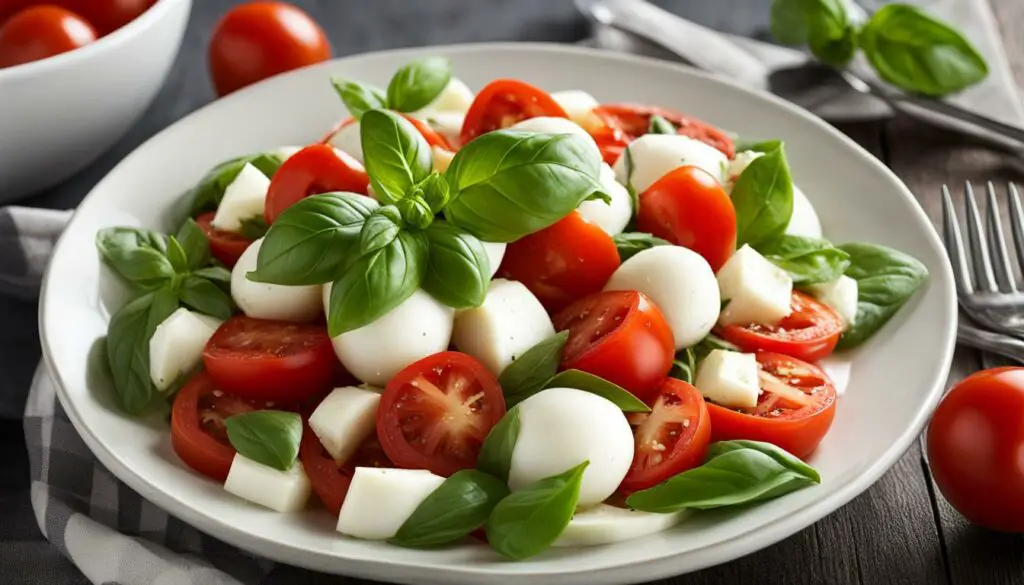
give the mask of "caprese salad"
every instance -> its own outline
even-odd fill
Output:
[[[516,79],[493,80],[474,95],[443,58],[424,58],[400,68],[385,90],[345,78],[332,81],[350,115],[313,144],[251,153],[215,166],[189,193],[191,214],[172,235],[122,226],[101,230],[96,241],[104,261],[138,294],[112,316],[105,346],[119,404],[132,415],[169,400],[172,446],[182,462],[245,500],[281,512],[303,510],[314,493],[344,535],[414,547],[442,546],[474,535],[510,559],[525,559],[553,545],[592,545],[636,537],[669,528],[690,511],[748,504],[816,484],[819,474],[805,462],[828,431],[837,407],[836,387],[816,363],[838,350],[857,346],[879,330],[927,278],[924,265],[904,253],[871,243],[830,244],[809,199],[793,184],[781,141],[744,144],[713,126],[666,108],[631,104],[602,104],[583,91],[548,92]]]

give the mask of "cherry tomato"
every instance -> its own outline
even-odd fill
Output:
[[[482,444],[490,430],[506,412],[502,391],[495,377],[478,361],[469,355],[450,351],[436,354],[420,360],[404,368],[386,385],[377,412],[377,433],[385,453],[400,468],[425,469],[446,477],[460,470],[474,467]]]
[[[328,509],[336,516],[339,512],[346,496],[356,467],[393,467],[394,465],[386,456],[376,436],[371,434],[350,459],[339,466],[325,449],[307,424],[303,432],[299,455],[304,470],[310,481],[313,490]]]
[[[601,290],[621,262],[613,239],[598,226],[587,221],[578,212],[574,211],[553,225],[508,244],[498,274],[502,277],[522,282],[540,301],[549,312],[556,312],[578,299]]]
[[[275,173],[268,189],[265,207],[265,219],[269,225],[286,209],[303,198],[311,195],[339,191],[366,194],[369,183],[369,178],[361,164],[351,156],[330,146],[322,144],[314,144],[304,148],[286,160]]]
[[[93,25],[100,36],[104,36],[122,27],[135,19],[155,4],[156,0],[52,0],[45,3],[59,5],[80,15]]]
[[[835,414],[836,391],[833,383],[823,371],[813,365],[789,356],[775,353],[762,352],[757,354],[760,371],[760,394],[757,405],[754,409],[725,407],[709,401],[707,405],[711,417],[712,441],[745,439],[772,443],[801,458],[810,456],[830,427]]]
[[[275,75],[327,60],[332,55],[329,41],[320,26],[305,12],[290,4],[279,2],[251,2],[234,7],[217,23],[208,50],[208,62],[214,86],[219,96],[226,95],[241,88]]]
[[[430,146],[443,148],[450,151],[454,150],[447,140],[426,123],[418,119],[402,113],[398,113],[404,118],[412,124],[420,133],[425,139]],[[325,144],[329,144],[335,134],[343,128],[350,125],[355,122],[355,118],[350,116],[342,120],[321,139],[320,143]]]
[[[638,229],[692,250],[704,257],[716,273],[736,249],[737,220],[735,210],[729,196],[713,176],[696,166],[684,166],[671,171],[659,179],[640,195],[637,222]]]
[[[958,383],[943,399],[935,411],[926,434],[929,466],[936,483],[945,498],[972,523],[999,531],[1024,532],[1024,468],[1021,464],[1024,443],[1024,368],[1006,367],[977,372]]]
[[[791,314],[774,326],[756,324],[744,325],[733,325],[716,328],[717,334],[747,352],[765,351],[781,353],[806,361],[816,361],[832,353],[842,332],[842,320],[835,311],[804,293],[793,291],[791,302]]]
[[[635,104],[603,104],[592,111],[612,130],[602,133],[602,138],[606,143],[605,148],[619,152],[630,142],[647,133],[652,116],[658,115],[672,123],[677,129],[677,133],[699,140],[717,149],[731,159],[735,154],[735,144],[725,133],[710,125],[694,118],[665,108]]]
[[[569,337],[563,351],[562,368],[582,370],[604,378],[621,386],[646,402],[656,397],[659,388],[672,366],[675,344],[671,330],[660,310],[645,294],[635,291],[607,291],[593,294],[574,303],[556,315],[552,321],[558,331],[569,330]]]
[[[498,79],[485,86],[476,96],[467,113],[461,131],[460,139],[463,145],[480,135],[492,131],[508,127],[522,120],[535,117],[568,117],[563,108],[545,91],[524,82],[512,79]]]
[[[196,217],[195,221],[204,232],[210,244],[211,252],[214,257],[229,268],[233,267],[244,252],[253,241],[239,234],[214,228],[211,223],[216,212],[207,212]]]
[[[97,33],[89,23],[77,14],[55,6],[44,5],[28,8],[16,14],[0,26],[0,68],[10,67],[44,59],[85,46],[97,39]]]
[[[712,430],[708,409],[700,392],[690,384],[673,378],[665,378],[656,390],[651,413],[630,413],[630,422],[639,423],[634,432],[635,438],[634,459],[619,489],[624,495],[654,486],[677,474],[701,464],[707,452]]]
[[[339,366],[329,337],[324,326],[255,319],[239,314],[225,322],[208,341],[203,353],[204,364],[219,388],[245,398],[288,403],[296,403],[330,388]]]

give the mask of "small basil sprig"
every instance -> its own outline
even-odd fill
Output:
[[[187,218],[175,236],[187,258],[188,269],[195,270],[205,267],[210,263],[211,257],[209,242],[204,232],[192,218]]]
[[[430,225],[425,231],[429,245],[428,264],[422,285],[424,289],[436,299],[452,308],[461,309],[479,306],[485,298],[490,282],[491,269],[490,261],[482,242],[477,238],[446,222],[440,221]]]
[[[454,473],[422,502],[406,520],[389,542],[400,546],[419,548],[435,547],[457,541],[484,525],[496,504],[510,494],[506,483],[486,473],[470,468]]]
[[[785,234],[778,238],[762,245],[759,251],[767,259],[788,273],[795,285],[807,285],[832,281],[843,275],[850,263],[849,255],[824,239]]]
[[[152,402],[154,387],[150,376],[149,341],[157,327],[178,308],[178,300],[172,289],[166,287],[142,295],[127,303],[114,314],[109,325],[106,340],[106,353],[114,384],[115,396],[120,407],[129,414],[139,414]]]
[[[783,234],[791,219],[793,208],[793,186],[782,143],[776,142],[775,147],[762,156],[756,158],[746,167],[737,180],[731,194],[736,213],[737,227],[737,247],[748,244],[756,249],[778,238]]]
[[[505,396],[506,404],[514,404],[539,391],[544,387],[545,383],[555,375],[561,362],[563,350],[569,335],[569,331],[562,331],[530,348],[504,369],[499,376],[499,383]]]
[[[482,445],[477,461],[476,467],[480,470],[507,483],[510,471],[512,457],[520,428],[520,413],[518,408],[511,407],[495,426],[491,429]]]
[[[440,95],[451,79],[451,64],[449,60],[434,56],[415,60],[399,68],[390,81],[386,92],[372,85],[339,77],[332,78],[332,84],[351,115],[360,120],[366,112],[375,109],[388,109],[400,112],[412,112],[426,107]]]
[[[154,231],[140,228],[115,227],[101,230],[97,234],[96,245],[104,261],[127,282],[145,290],[152,290],[168,284],[177,273],[168,256],[167,237]]]
[[[601,397],[611,402],[625,412],[650,412],[651,408],[642,401],[621,386],[595,375],[575,369],[569,369],[557,374],[545,383],[544,389],[560,387],[578,389]]]
[[[287,471],[292,467],[297,456],[303,430],[301,417],[297,413],[275,410],[258,410],[228,417],[224,421],[229,441],[238,453],[247,458],[281,471]]]
[[[348,80],[338,77],[332,77],[331,82],[336,92],[352,116],[357,119],[361,119],[364,113],[369,110],[387,108],[386,96],[383,91],[371,85],[360,82]]]
[[[269,178],[274,175],[283,162],[282,155],[266,152],[247,155],[226,161],[216,166],[205,175],[196,186],[191,189],[187,195],[190,202],[190,215],[195,216],[201,213],[216,209],[223,197],[225,190],[236,178],[246,164],[251,164]]]
[[[398,201],[415,185],[426,179],[432,170],[432,159],[431,148],[422,135],[410,122],[398,114],[385,110],[372,110],[364,113],[361,122],[361,142],[366,170],[377,198],[383,202],[392,204]]]
[[[639,232],[624,232],[613,236],[621,262],[624,262],[636,254],[644,250],[657,246],[668,245],[672,245],[670,242],[647,233]]]

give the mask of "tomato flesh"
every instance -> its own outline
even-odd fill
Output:
[[[244,252],[253,241],[239,234],[219,229],[212,226],[212,221],[215,216],[215,212],[208,212],[197,216],[195,220],[206,236],[210,245],[211,254],[219,261],[229,268],[233,267]]]
[[[842,320],[834,310],[801,292],[793,291],[791,302],[791,314],[776,325],[770,326],[758,324],[740,325],[732,325],[715,328],[718,334],[744,351],[753,352],[761,351],[782,353],[804,361],[815,361],[825,357],[832,353],[842,333]]]
[[[0,68],[16,66],[52,57],[84,46],[96,40],[98,34],[91,24],[77,14],[56,6],[44,5],[28,8],[14,15],[0,26]]]
[[[372,435],[365,440],[349,460],[339,466],[325,449],[307,424],[304,429],[299,456],[304,470],[310,481],[313,491],[328,509],[336,516],[339,512],[346,496],[356,467],[393,467],[394,465],[386,456],[376,436]]]
[[[466,114],[460,136],[463,146],[480,135],[496,130],[506,128],[525,119],[537,117],[568,117],[563,108],[545,91],[522,81],[511,79],[498,79],[488,84],[478,93]]]
[[[332,192],[351,192],[365,195],[368,191],[369,178],[361,164],[351,156],[328,145],[322,144],[314,144],[304,148],[286,160],[275,173],[268,188],[264,214],[267,224],[272,224],[281,213],[290,206],[311,195]]]
[[[647,133],[653,116],[658,115],[672,123],[677,129],[677,134],[690,137],[712,146],[731,159],[735,154],[735,146],[731,138],[719,129],[694,118],[666,108],[636,104],[603,104],[592,111],[606,124],[607,129],[597,133],[595,137],[601,147],[607,161],[610,156],[613,160],[608,164],[613,164],[628,143]]]

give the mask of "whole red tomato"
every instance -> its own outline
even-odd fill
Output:
[[[44,5],[28,8],[16,14],[0,26],[0,68],[15,66],[47,58],[79,48],[96,40],[97,36],[95,29],[83,18],[72,12],[56,6]]]

